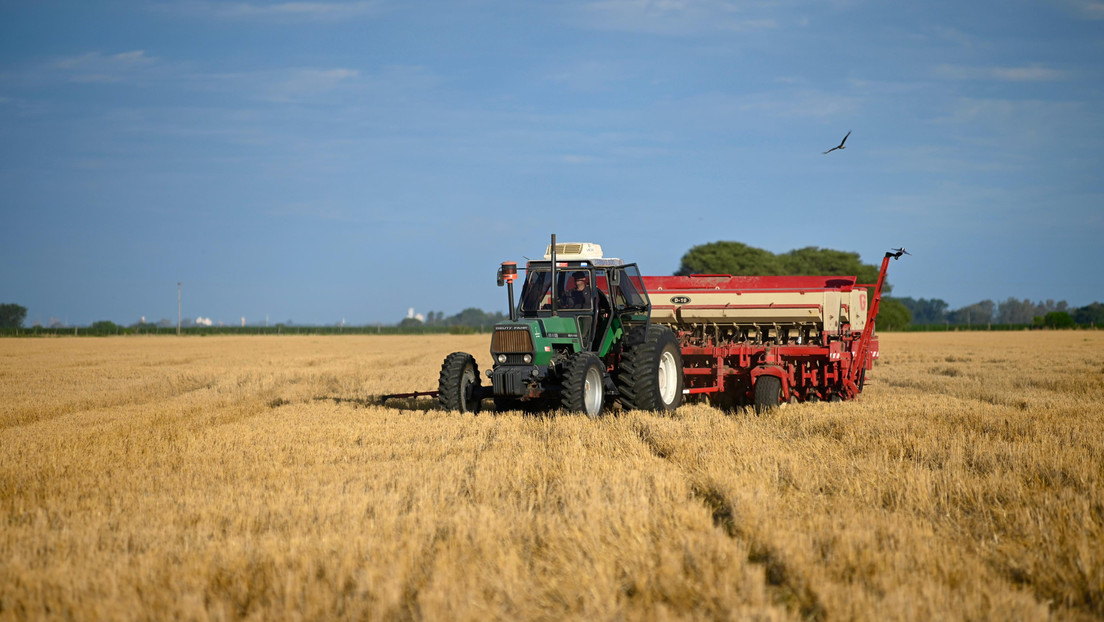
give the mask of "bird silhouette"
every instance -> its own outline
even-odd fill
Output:
[[[892,256],[895,260],[900,258],[900,256],[905,255],[913,255],[908,252],[902,247],[900,248],[895,248],[890,250],[892,251],[887,253],[887,256]]]
[[[851,132],[850,129],[847,134],[841,141],[841,143],[837,146],[832,148],[827,151],[823,152],[825,154],[829,153],[838,149],[845,149],[844,143],[845,143]]]

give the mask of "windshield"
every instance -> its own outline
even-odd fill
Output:
[[[558,310],[569,311],[588,311],[593,309],[594,295],[594,285],[591,270],[565,268],[556,272]],[[530,268],[524,285],[522,289],[519,310],[524,315],[533,315],[542,310],[551,310],[551,274],[550,270]],[[602,283],[606,283],[603,276]]]

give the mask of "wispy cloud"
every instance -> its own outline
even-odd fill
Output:
[[[598,92],[612,90],[619,83],[625,80],[628,74],[626,67],[616,63],[589,60],[573,64],[549,76],[549,80],[564,85],[572,90],[584,92]]]
[[[280,101],[287,101],[307,97],[311,97],[331,91],[341,86],[350,84],[358,80],[361,74],[358,70],[346,68],[316,69],[312,68],[286,70],[276,76],[272,77],[268,91],[272,99]]]
[[[1076,13],[1087,19],[1100,20],[1104,19],[1104,2],[1097,0],[1066,0],[1065,4],[1069,6]]]
[[[689,35],[712,31],[745,31],[769,29],[778,26],[773,15],[751,14],[753,10],[761,8],[760,3],[737,2],[729,0],[595,0],[584,4],[580,7],[579,18],[583,26],[599,29],[629,31],[663,35]]]
[[[251,2],[217,2],[199,1],[189,2],[172,8],[188,13],[210,16],[222,19],[287,19],[321,21],[334,21],[374,15],[382,11],[386,3],[381,0],[364,0],[349,2],[277,2],[273,3]]]
[[[148,56],[142,49],[110,55],[106,55],[98,51],[70,57],[60,58],[49,64],[47,69],[64,75],[68,81],[86,83],[114,83],[134,80],[146,76],[158,65],[159,59]]]
[[[1070,78],[1071,74],[1067,71],[1045,67],[1040,65],[979,67],[943,64],[936,67],[934,72],[937,77],[954,80],[985,80],[1019,82],[1041,82],[1065,80]]]
[[[593,164],[599,161],[599,158],[591,155],[571,154],[566,154],[560,157],[560,161],[566,164]]]
[[[840,95],[819,90],[799,88],[750,94],[736,98],[737,108],[743,112],[753,112],[766,116],[778,117],[819,118],[842,116],[854,113],[860,105],[860,99],[852,96]]]

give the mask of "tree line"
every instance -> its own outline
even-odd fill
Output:
[[[1078,308],[1071,308],[1066,301],[1033,301],[1011,297],[1000,303],[985,300],[952,310],[947,303],[937,298],[893,297],[884,294],[879,311],[878,328],[885,330],[898,330],[920,327],[1020,327],[1025,326],[1060,328],[1104,325],[1104,304],[1097,302]],[[878,278],[879,266],[862,263],[858,253],[828,249],[812,246],[777,254],[736,241],[719,241],[693,247],[683,255],[676,275],[705,274],[727,274],[739,276],[775,275],[854,275],[860,284],[875,284]],[[488,312],[472,307],[450,316],[441,311],[431,311],[423,318],[406,317],[387,330],[433,332],[454,332],[465,329],[482,330],[508,318],[501,312]],[[0,329],[22,328],[28,309],[13,303],[0,304]],[[125,328],[129,332],[161,332],[176,325],[166,319],[156,324],[137,323]],[[99,321],[88,328],[105,334],[120,333],[125,329],[109,321]],[[260,329],[252,326],[242,330],[231,327],[194,327],[204,333],[254,332]],[[291,331],[291,321],[264,330],[270,332]],[[335,326],[333,332],[357,332],[357,327]],[[367,332],[382,332],[382,326],[361,327]],[[882,293],[889,294],[893,289],[887,280]],[[311,327],[295,327],[297,331]]]
[[[1078,308],[1070,308],[1067,302],[1050,300],[1034,302],[1028,299],[1018,299],[1011,297],[1002,302],[996,303],[989,299],[951,310],[946,302],[940,299],[915,299],[907,297],[897,299],[911,312],[913,325],[984,326],[988,325],[1017,326],[1029,325],[1036,327],[1066,328],[1076,326],[1104,326],[1104,304],[1097,302]]]
[[[397,326],[406,328],[431,327],[447,328],[460,327],[478,328],[488,327],[509,318],[501,312],[487,312],[477,308],[471,307],[451,316],[446,317],[443,311],[429,311],[423,319],[406,317]]]

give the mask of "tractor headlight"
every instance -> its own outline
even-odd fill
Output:
[[[507,356],[504,354],[501,354],[497,355],[496,360],[501,364],[505,364],[507,360]]]
[[[526,353],[523,357],[523,361],[526,365],[531,363],[533,359],[532,355]]]

